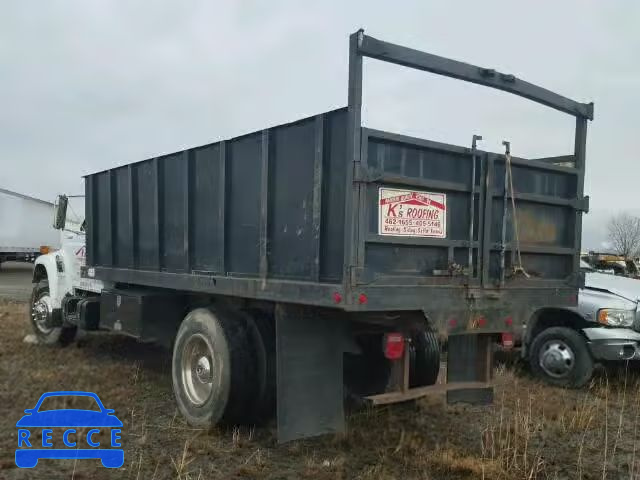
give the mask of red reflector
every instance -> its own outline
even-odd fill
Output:
[[[501,335],[502,346],[506,349],[512,349],[514,346],[514,340],[513,333],[509,332],[503,332]]]
[[[513,325],[513,321],[512,317],[507,317],[505,320],[505,322],[506,326],[511,327]]]
[[[401,333],[386,333],[384,340],[384,354],[387,359],[392,360],[397,360],[403,357],[404,349],[404,339]]]
[[[457,320],[455,318],[451,318],[448,323],[450,328],[455,328],[457,325]]]
[[[342,295],[340,293],[336,292],[333,295],[334,300],[336,304],[337,304],[341,303],[342,299]]]
[[[478,327],[482,328],[485,327],[487,322],[485,317],[482,316],[477,319],[477,323]]]
[[[367,296],[364,294],[360,294],[358,300],[360,304],[366,304],[368,300]]]

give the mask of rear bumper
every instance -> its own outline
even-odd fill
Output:
[[[583,330],[589,340],[588,344],[592,355],[597,360],[617,361],[636,360],[640,360],[640,333],[630,329],[622,328],[588,328]]]

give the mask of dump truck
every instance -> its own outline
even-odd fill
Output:
[[[177,406],[190,425],[253,423],[276,417],[279,441],[344,430],[344,405],[400,403],[441,391],[449,402],[487,403],[492,400],[492,365],[494,344],[511,342],[515,322],[526,323],[525,346],[560,321],[554,312],[577,304],[577,292],[583,281],[579,269],[582,214],[588,209],[588,198],[583,195],[587,122],[593,118],[593,104],[580,103],[506,74],[378,40],[359,31],[349,37],[348,106],[282,125],[87,175],[85,179],[85,225],[66,250],[37,259],[30,320],[41,344],[71,343],[78,329],[118,332],[172,348],[172,380]],[[555,109],[576,118],[575,148],[560,167],[550,159],[512,157],[508,142],[503,153],[479,149],[479,135],[471,135],[468,147],[451,145],[368,128],[361,124],[364,57],[499,89]],[[65,197],[59,199],[55,225],[65,229]],[[441,368],[440,339],[447,337],[446,370]]]

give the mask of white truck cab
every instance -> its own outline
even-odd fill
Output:
[[[86,248],[85,243],[83,204],[83,196],[71,196],[59,195],[54,205],[53,226],[60,234],[60,249],[40,256],[36,259],[33,277],[33,289],[30,308],[30,317],[34,332],[41,344],[69,343],[75,338],[78,316],[73,314],[80,308],[97,308],[98,296],[104,286],[103,282],[81,277],[81,268],[85,263]],[[72,207],[70,202],[76,199],[82,200]]]

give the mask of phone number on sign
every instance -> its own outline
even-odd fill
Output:
[[[392,218],[385,218],[385,224],[388,225],[398,226],[415,227],[430,227],[441,228],[441,220],[416,220],[412,219]]]

